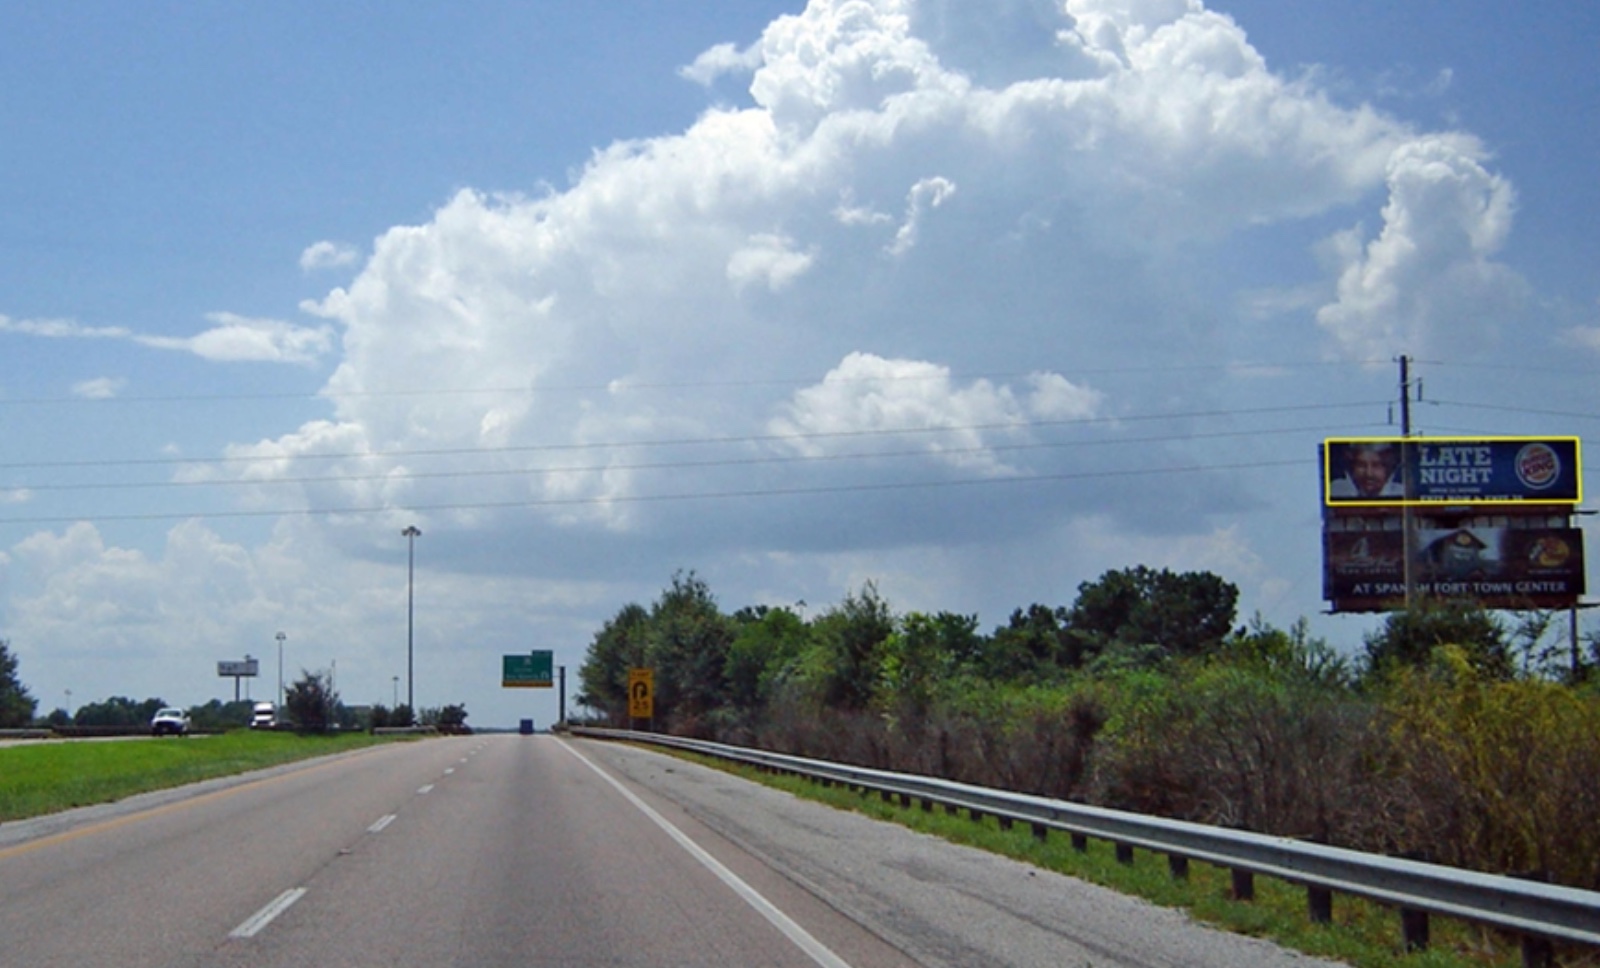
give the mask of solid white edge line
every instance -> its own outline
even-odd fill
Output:
[[[608,783],[671,837],[693,857],[725,883],[749,905],[776,927],[815,962],[825,968],[850,968],[849,964],[828,948],[636,795],[564,740],[561,745]]]
[[[301,898],[306,892],[306,888],[295,888],[286,891],[232,931],[229,936],[233,938],[251,938]]]

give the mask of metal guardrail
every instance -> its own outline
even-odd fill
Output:
[[[55,734],[49,729],[35,728],[9,728],[0,730],[0,740],[48,739]]]
[[[1091,837],[1115,843],[1119,858],[1131,862],[1134,847],[1168,855],[1173,875],[1186,877],[1188,860],[1203,861],[1232,871],[1234,892],[1242,900],[1253,896],[1252,874],[1275,877],[1307,888],[1310,917],[1316,921],[1329,921],[1334,891],[1393,905],[1400,910],[1405,944],[1414,949],[1428,946],[1428,914],[1444,915],[1521,934],[1525,965],[1549,965],[1551,939],[1600,947],[1600,893],[1271,836],[1131,813],[915,775],[896,773],[666,735],[572,726],[575,735],[667,746],[762,768],[880,793],[885,799],[898,798],[904,806],[919,800],[926,811],[940,804],[951,814],[965,808],[975,818],[992,814],[1006,827],[1017,821],[1031,824],[1037,837],[1054,830],[1070,833],[1079,848]]]

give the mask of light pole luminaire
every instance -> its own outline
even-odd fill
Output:
[[[414,541],[422,533],[413,525],[407,527],[402,533],[408,540],[408,636],[407,655],[408,707],[415,717],[414,690]]]

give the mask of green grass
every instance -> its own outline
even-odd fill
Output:
[[[1230,872],[1203,863],[1191,862],[1187,880],[1171,877],[1166,856],[1137,850],[1133,865],[1120,864],[1111,843],[1090,839],[1087,852],[1073,849],[1069,835],[1054,831],[1042,842],[1022,822],[1005,831],[992,816],[973,822],[965,812],[950,817],[938,805],[931,811],[883,802],[877,793],[858,793],[795,777],[769,774],[704,757],[652,747],[806,798],[1018,860],[1187,912],[1196,920],[1235,933],[1269,939],[1285,947],[1363,968],[1519,968],[1522,964],[1519,941],[1487,929],[1439,917],[1431,919],[1431,947],[1425,952],[1404,952],[1396,910],[1346,895],[1335,895],[1333,923],[1317,925],[1308,920],[1305,889],[1266,877],[1256,877],[1254,902],[1232,900]],[[1600,955],[1590,949],[1557,949],[1557,965],[1600,967]]]
[[[0,822],[14,821],[77,807],[114,801],[133,795],[389,741],[358,732],[323,736],[280,732],[240,730],[214,736],[116,741],[40,741],[0,748]]]

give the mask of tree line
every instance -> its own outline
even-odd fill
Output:
[[[974,783],[1504,873],[1540,872],[1562,883],[1600,889],[1600,695],[1594,641],[1570,654],[1548,643],[1551,615],[1527,611],[1510,622],[1465,602],[1425,602],[1390,614],[1350,655],[1311,635],[1304,619],[1283,630],[1258,618],[1237,623],[1237,587],[1210,572],[1176,572],[1139,567],[1111,571],[1081,585],[1069,606],[1028,605],[986,633],[972,615],[895,611],[870,582],[808,618],[804,605],[722,610],[707,583],[692,572],[675,574],[653,604],[625,604],[595,632],[581,670],[579,702],[605,723],[627,726],[629,669],[653,669],[656,730]]]
[[[286,687],[280,718],[286,725],[302,731],[320,732],[332,729],[363,729],[423,725],[455,730],[465,726],[468,714],[464,703],[415,710],[403,703],[391,709],[380,704],[367,707],[354,707],[344,704],[328,672],[302,670],[301,676]],[[30,727],[76,727],[132,729],[148,727],[157,711],[170,705],[164,699],[153,697],[138,701],[121,695],[86,703],[71,712],[60,707],[41,717],[36,715],[38,704],[20,678],[18,661],[7,640],[0,639],[0,729]],[[255,700],[213,700],[188,708],[192,728],[205,732],[248,727],[253,719]]]

